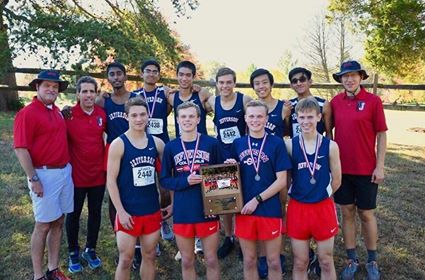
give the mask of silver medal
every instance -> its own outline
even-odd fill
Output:
[[[310,180],[311,185],[312,184],[316,184],[316,181],[314,177],[313,176]]]
[[[255,176],[255,180],[258,181],[260,181],[260,177],[257,173]]]

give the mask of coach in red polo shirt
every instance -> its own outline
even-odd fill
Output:
[[[356,228],[355,215],[357,211],[362,224],[362,231],[368,254],[366,268],[369,280],[380,279],[380,273],[376,261],[377,237],[377,223],[374,211],[376,203],[378,184],[383,182],[384,176],[384,161],[386,149],[386,132],[387,128],[381,99],[377,96],[368,92],[360,85],[361,81],[367,79],[368,75],[357,61],[348,61],[341,65],[340,72],[333,75],[334,79],[341,84],[345,90],[334,97],[331,101],[335,131],[335,140],[340,148],[340,154],[342,169],[342,184],[339,190],[334,194],[335,202],[341,206],[343,219],[342,226],[345,246],[347,253],[347,263],[341,274],[341,279],[353,279],[358,269],[359,263],[356,252]]]
[[[68,132],[68,137],[72,168],[72,175],[75,187],[74,192],[74,211],[66,215],[66,228],[68,243],[68,250],[69,254],[68,269],[71,273],[81,272],[80,253],[78,241],[80,218],[85,199],[87,196],[88,204],[87,238],[84,251],[82,252],[81,257],[87,262],[89,267],[93,269],[100,267],[102,263],[95,250],[97,242],[101,219],[101,208],[105,190],[106,174],[103,167],[104,153],[104,146],[103,135],[106,128],[106,115],[103,109],[95,104],[98,86],[96,80],[89,76],[83,76],[77,82],[76,86],[77,104],[71,108],[72,114],[72,118],[66,120]]]
[[[31,240],[31,254],[34,273],[34,279],[69,279],[58,269],[59,263],[59,255],[64,215],[73,211],[73,184],[71,176],[71,169],[67,138],[66,125],[59,109],[54,103],[59,93],[67,88],[68,82],[61,80],[59,72],[51,70],[39,72],[39,76],[28,85],[38,92],[31,103],[17,113],[14,124],[14,146],[17,157],[28,178],[28,184],[32,201],[35,220],[35,225]],[[48,270],[45,276],[42,267],[46,240],[48,248]]]

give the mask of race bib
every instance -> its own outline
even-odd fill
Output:
[[[293,133],[293,137],[298,136],[300,133],[301,135],[301,129],[299,123],[293,123],[292,125]]]
[[[141,167],[136,167],[132,168],[133,174],[133,180],[134,186],[139,187],[141,187],[153,184],[155,181],[155,168],[152,166],[145,166]]]
[[[157,135],[162,134],[163,130],[163,120],[161,119],[155,118],[151,118],[148,123],[147,132],[152,135]]]
[[[230,144],[233,143],[234,139],[240,138],[240,134],[238,129],[235,125],[234,127],[232,127],[220,129],[220,134],[222,142],[226,144]]]

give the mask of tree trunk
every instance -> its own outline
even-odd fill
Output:
[[[7,26],[4,22],[3,17],[3,10],[9,1],[7,0],[2,0],[0,3],[0,65],[4,66],[0,68],[0,85],[16,86],[16,78],[14,73],[9,72],[13,67],[11,53],[8,41]],[[16,109],[18,104],[18,91],[8,91],[0,90],[0,111],[4,111],[14,109]]]

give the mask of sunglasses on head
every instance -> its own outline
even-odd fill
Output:
[[[300,77],[299,79],[295,78],[291,79],[291,84],[297,84],[298,81],[302,83],[306,82],[307,80],[308,79],[304,76]]]

